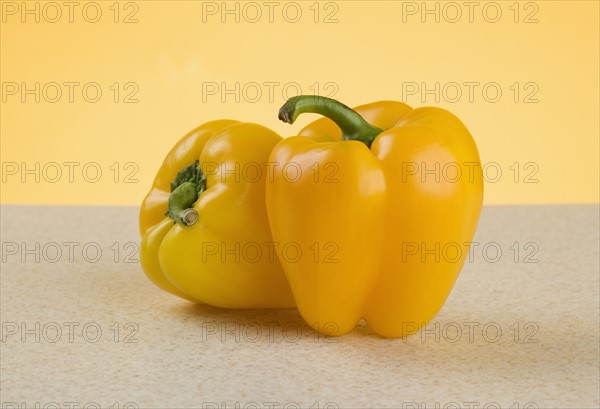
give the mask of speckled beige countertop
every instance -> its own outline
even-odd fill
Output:
[[[388,340],[375,336],[364,325],[342,338],[329,339],[316,336],[293,310],[228,311],[187,303],[160,291],[145,278],[138,263],[137,208],[24,207],[6,206],[1,207],[2,260],[1,283],[1,407],[79,408],[290,408],[381,407],[412,408],[594,408],[599,406],[599,206],[584,206],[498,206],[485,208],[475,241],[481,244],[473,251],[473,261],[467,263],[445,307],[426,330],[406,339]]]

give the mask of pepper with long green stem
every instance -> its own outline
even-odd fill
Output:
[[[471,242],[481,210],[483,194],[483,178],[477,148],[468,130],[456,116],[439,108],[413,108],[400,102],[390,101],[375,102],[352,109],[332,99],[312,96],[298,96],[287,101],[279,112],[279,118],[291,124],[303,112],[319,113],[326,116],[304,127],[297,137],[286,138],[275,147],[268,161],[283,167],[293,163],[302,177],[292,180],[284,174],[276,173],[273,182],[267,184],[267,206],[273,238],[280,243],[294,242],[301,248],[311,249],[315,257],[303,257],[297,261],[283,256],[281,260],[300,312],[308,324],[327,335],[341,335],[351,330],[362,317],[374,332],[386,337],[401,337],[416,331],[435,316],[444,303],[466,259],[466,252],[450,257],[438,257],[426,254],[428,250],[454,243]],[[462,178],[441,178],[430,174],[432,170],[449,168],[457,169]],[[333,175],[333,179],[314,175]]]

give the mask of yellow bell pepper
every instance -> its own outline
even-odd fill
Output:
[[[400,102],[382,101],[357,107],[354,111],[341,103],[324,97],[301,96],[290,99],[281,109],[278,118],[291,124],[303,112],[317,113],[327,116],[308,125],[296,136],[281,140],[274,149],[269,160],[279,167],[266,189],[268,214],[274,241],[283,243],[292,242],[309,253],[304,257],[281,260],[301,315],[316,330],[329,335],[341,335],[350,331],[362,317],[376,334],[386,337],[401,337],[417,331],[435,316],[444,303],[467,257],[469,243],[474,235],[483,200],[483,177],[477,148],[468,130],[459,119],[446,110],[431,107],[413,108]]]
[[[228,120],[220,120],[204,124],[185,135],[167,155],[141,208],[139,220],[142,239],[140,250],[140,261],[147,276],[160,288],[178,296],[195,302],[228,308],[269,308],[294,306],[293,298],[277,256],[265,246],[272,242],[266,211],[265,192],[266,163],[272,148],[282,139],[279,135],[259,125]]]

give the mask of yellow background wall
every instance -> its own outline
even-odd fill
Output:
[[[403,100],[413,106],[434,105],[449,109],[462,119],[476,139],[487,172],[486,203],[597,203],[599,195],[599,3],[595,1],[477,2],[412,2],[392,1],[282,2],[106,1],[65,3],[3,1],[0,33],[2,98],[1,114],[2,203],[71,204],[140,204],[166,152],[182,135],[199,124],[219,117],[258,122],[288,137],[317,116],[305,115],[292,126],[277,121],[277,110],[286,98],[299,93],[329,95],[351,106],[382,99]]]

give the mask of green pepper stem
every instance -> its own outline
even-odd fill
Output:
[[[289,99],[281,108],[279,112],[279,119],[287,123],[292,124],[301,113],[317,113],[327,117],[336,123],[341,130],[343,140],[354,140],[364,142],[369,148],[373,141],[383,130],[371,125],[356,112],[347,106],[333,99],[319,96],[301,95]]]
[[[171,182],[171,194],[168,200],[168,210],[165,215],[171,218],[175,223],[179,223],[185,226],[189,226],[195,224],[199,217],[198,212],[193,207],[200,195],[206,189],[206,181],[199,164],[199,160],[181,170],[177,175],[174,181]]]
[[[195,223],[198,218],[198,214],[192,207],[197,200],[199,196],[197,192],[198,184],[193,182],[184,182],[177,187],[171,194],[168,201],[169,210],[168,210],[167,214],[173,221],[187,226]]]

